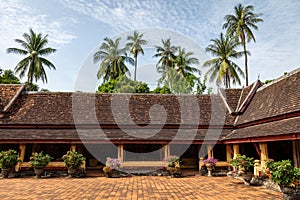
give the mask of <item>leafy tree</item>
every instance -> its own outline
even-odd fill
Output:
[[[43,88],[39,91],[44,92],[50,92],[50,90],[48,89]]]
[[[39,90],[39,86],[38,85],[33,83],[25,82],[25,86],[27,91],[38,91]]]
[[[191,66],[191,65],[195,64],[199,64],[199,60],[197,58],[193,57],[192,58],[193,52],[186,52],[185,48],[183,48],[179,47],[178,51],[178,55],[176,56],[175,61],[176,67],[179,74],[184,77],[188,76],[189,74],[196,73],[200,74],[200,70],[196,68]]]
[[[142,82],[135,81],[130,79],[125,76],[121,76],[116,79],[110,80],[107,82],[101,84],[98,88],[98,92],[101,93],[148,93],[151,91],[150,90],[147,84]]]
[[[94,63],[101,61],[100,68],[97,74],[97,78],[99,79],[103,77],[103,82],[106,82],[110,80],[113,80],[126,73],[130,73],[125,63],[126,62],[128,62],[133,65],[134,62],[132,58],[128,57],[126,54],[126,48],[119,48],[119,44],[121,39],[120,37],[113,41],[112,39],[106,38],[105,37],[104,41],[100,47],[99,51],[96,52],[93,57],[94,57]]]
[[[129,41],[131,41],[126,44],[127,49],[128,48],[129,48],[131,53],[133,54],[134,58],[134,68],[135,66],[134,75],[134,81],[136,81],[137,63],[137,58],[139,53],[142,53],[144,56],[144,51],[142,47],[142,45],[146,45],[147,43],[147,41],[142,39],[143,35],[144,34],[140,34],[136,31],[135,30],[132,36],[127,36],[127,40]]]
[[[44,36],[40,33],[36,34],[32,29],[29,29],[29,34],[24,32],[23,36],[25,40],[15,39],[15,42],[19,43],[24,49],[18,48],[8,48],[6,53],[13,53],[25,56],[17,65],[15,68],[15,72],[18,73],[20,78],[24,77],[27,71],[27,83],[32,84],[34,79],[36,82],[40,79],[47,84],[47,78],[44,66],[46,66],[50,69],[56,69],[54,65],[48,60],[41,56],[45,56],[55,52],[57,50],[50,47],[45,47],[48,43],[48,38],[47,40],[48,35]]]
[[[207,88],[206,83],[206,79],[207,81],[206,77],[205,77],[203,82],[200,81],[200,77],[196,83],[196,89],[195,93],[198,94],[203,94],[207,89],[207,93],[209,94],[212,92],[212,88]]]
[[[19,78],[15,76],[13,71],[11,70],[5,70],[4,73],[2,69],[0,69],[0,83],[3,84],[20,84],[20,82]]]
[[[220,39],[211,39],[212,44],[211,44],[206,48],[206,52],[210,52],[215,58],[207,61],[202,65],[205,67],[210,67],[205,76],[210,75],[210,82],[216,80],[217,86],[223,81],[226,88],[230,88],[231,79],[233,84],[237,83],[240,85],[241,83],[239,75],[244,76],[243,72],[236,63],[231,60],[233,58],[237,58],[241,57],[244,53],[235,50],[240,43],[228,35],[227,34],[225,38],[221,32]]]
[[[174,68],[175,66],[175,62],[176,58],[175,54],[179,48],[172,45],[171,44],[171,40],[170,38],[166,40],[162,40],[163,47],[157,46],[156,47],[156,51],[157,53],[152,57],[158,57],[160,58],[156,66],[157,68],[157,72],[162,74],[161,78],[158,81],[159,85],[161,83],[166,79],[168,79],[167,74],[170,68]]]
[[[171,94],[171,90],[166,86],[161,87],[159,86],[152,91],[151,92],[151,93],[160,94]]]
[[[263,14],[259,13],[254,13],[254,6],[250,5],[244,7],[242,4],[238,4],[238,5],[234,7],[235,12],[234,15],[226,15],[224,18],[226,22],[224,24],[222,28],[227,29],[227,33],[231,36],[235,36],[235,38],[239,39],[244,49],[245,63],[246,85],[247,87],[248,85],[248,68],[247,60],[246,39],[249,43],[252,39],[255,43],[255,38],[251,28],[258,30],[256,23],[261,22],[263,22],[263,19],[259,18]]]

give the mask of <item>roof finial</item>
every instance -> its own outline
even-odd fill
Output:
[[[260,74],[258,74],[258,78],[256,79],[260,80]]]

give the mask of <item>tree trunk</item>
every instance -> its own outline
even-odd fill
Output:
[[[245,35],[243,31],[242,32],[242,41],[244,50],[245,62],[245,72],[246,86],[248,86],[248,67],[247,62],[248,58],[247,60],[246,44]]]
[[[134,76],[134,81],[136,81],[137,65],[137,56],[135,56],[135,60],[134,65],[135,65]]]

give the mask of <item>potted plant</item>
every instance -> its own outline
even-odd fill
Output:
[[[212,170],[216,164],[218,160],[213,158],[214,157],[210,157],[206,159],[205,159],[202,161],[205,165],[208,171],[208,176],[212,176],[211,173]]]
[[[170,156],[164,159],[165,160],[167,164],[166,163],[166,167],[172,177],[180,177],[181,175],[181,162],[179,157],[175,155],[171,156]]]
[[[16,150],[8,149],[10,150],[5,151],[1,151],[0,154],[0,165],[2,177],[7,178],[10,170],[19,162],[21,162],[22,161],[18,158],[18,154]]]
[[[268,161],[267,166],[270,170],[271,176],[271,180],[280,186],[281,191],[283,192],[285,200],[286,199],[296,199],[300,197],[300,168],[297,168],[293,166],[290,160],[283,160],[281,161],[277,161],[269,162]]]
[[[121,165],[120,161],[116,158],[112,158],[108,157],[106,161],[106,165],[103,169],[103,170],[106,175],[106,177],[112,178],[113,177],[120,177],[120,173],[119,172]]]
[[[245,156],[247,155],[242,155],[238,154],[237,156],[229,161],[229,165],[230,163],[234,168],[235,166],[235,171],[233,172],[233,176],[236,177],[237,177],[240,175],[242,175],[243,180],[246,185],[250,185],[250,182],[254,176],[253,175],[253,174],[254,158],[250,157]]]
[[[52,157],[47,154],[44,154],[42,150],[40,153],[34,152],[33,152],[31,157],[30,158],[30,163],[31,165],[34,169],[35,175],[36,173],[36,178],[40,178],[44,171],[44,169],[52,159]]]
[[[79,170],[79,169],[83,163],[83,162],[85,159],[82,154],[79,153],[74,150],[70,150],[72,151],[68,151],[64,156],[63,154],[62,160],[64,161],[64,165],[67,167],[69,176],[72,177],[73,177],[77,170]]]

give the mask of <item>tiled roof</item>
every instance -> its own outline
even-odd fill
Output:
[[[215,125],[220,129],[224,125],[228,125],[221,133],[220,140],[236,140],[241,139],[299,134],[300,130],[300,68],[281,78],[261,87],[259,81],[244,89],[233,89],[225,90],[225,96],[217,95],[170,95],[148,94],[104,94],[49,92],[45,93],[20,93],[20,87],[14,86],[0,85],[2,107],[8,107],[0,119],[0,140],[70,140],[80,141],[77,132],[85,139],[107,140],[105,139],[118,140],[137,141],[144,137],[150,140],[173,140],[184,140],[192,138],[199,141],[204,139],[206,135],[211,137],[220,132]],[[243,112],[234,113],[239,116],[234,116],[229,113],[239,111],[242,106]],[[76,130],[73,125],[80,125],[82,129]],[[106,136],[98,134],[99,130],[103,130]],[[97,130],[94,125],[99,125],[103,128]],[[154,132],[158,134],[149,135]]]
[[[223,98],[225,98],[227,103],[233,113],[237,108],[238,104],[238,103],[240,99],[241,93],[244,90],[242,89],[226,89],[225,91],[225,95],[227,95]]]
[[[258,89],[254,97],[247,108],[243,114],[239,119],[237,124],[241,124],[253,121],[255,121],[284,114],[285,114],[300,110],[300,70],[298,70],[289,75],[279,79],[269,84]]]
[[[76,124],[142,124],[146,125],[150,123],[155,124],[182,124],[203,125],[218,124],[223,125],[226,112],[224,104],[219,96],[215,95],[210,96],[206,95],[165,95],[143,94],[136,94],[131,96],[127,94],[112,94],[64,93],[59,92],[53,93],[22,94],[15,104],[11,110],[6,122],[8,124],[34,124],[63,125],[74,125],[73,114],[76,120]],[[227,113],[225,124],[229,125],[233,123],[234,117]],[[129,100],[129,116],[126,112],[126,106]],[[213,121],[210,120],[213,113]],[[164,119],[164,113],[167,113]]]
[[[11,101],[16,95],[18,92],[23,86],[24,85],[16,84],[0,84],[0,110],[3,111],[3,110]]]
[[[173,139],[183,141],[190,141],[203,140],[207,134],[207,129],[164,129],[159,130],[147,129],[126,129],[122,130],[118,129],[81,129],[77,130],[73,129],[0,129],[0,141],[9,141],[20,140],[24,142],[28,141],[32,142],[33,140],[46,141],[52,140],[57,142],[62,141],[78,141],[82,140],[95,141],[95,142],[100,141],[111,140],[120,141],[125,140],[129,141],[142,140],[154,140],[169,141]],[[216,135],[210,134],[209,140],[216,140],[225,136],[229,134],[233,130],[227,129],[222,130],[218,129],[213,130],[213,129],[209,131],[216,133]],[[135,135],[140,137],[134,137]],[[150,135],[149,133],[154,133]]]
[[[226,137],[225,140],[235,139],[248,138],[262,137],[271,136],[275,136],[291,134],[300,134],[300,116],[298,117],[292,118],[275,121],[267,123],[260,124],[234,130],[231,134]]]

